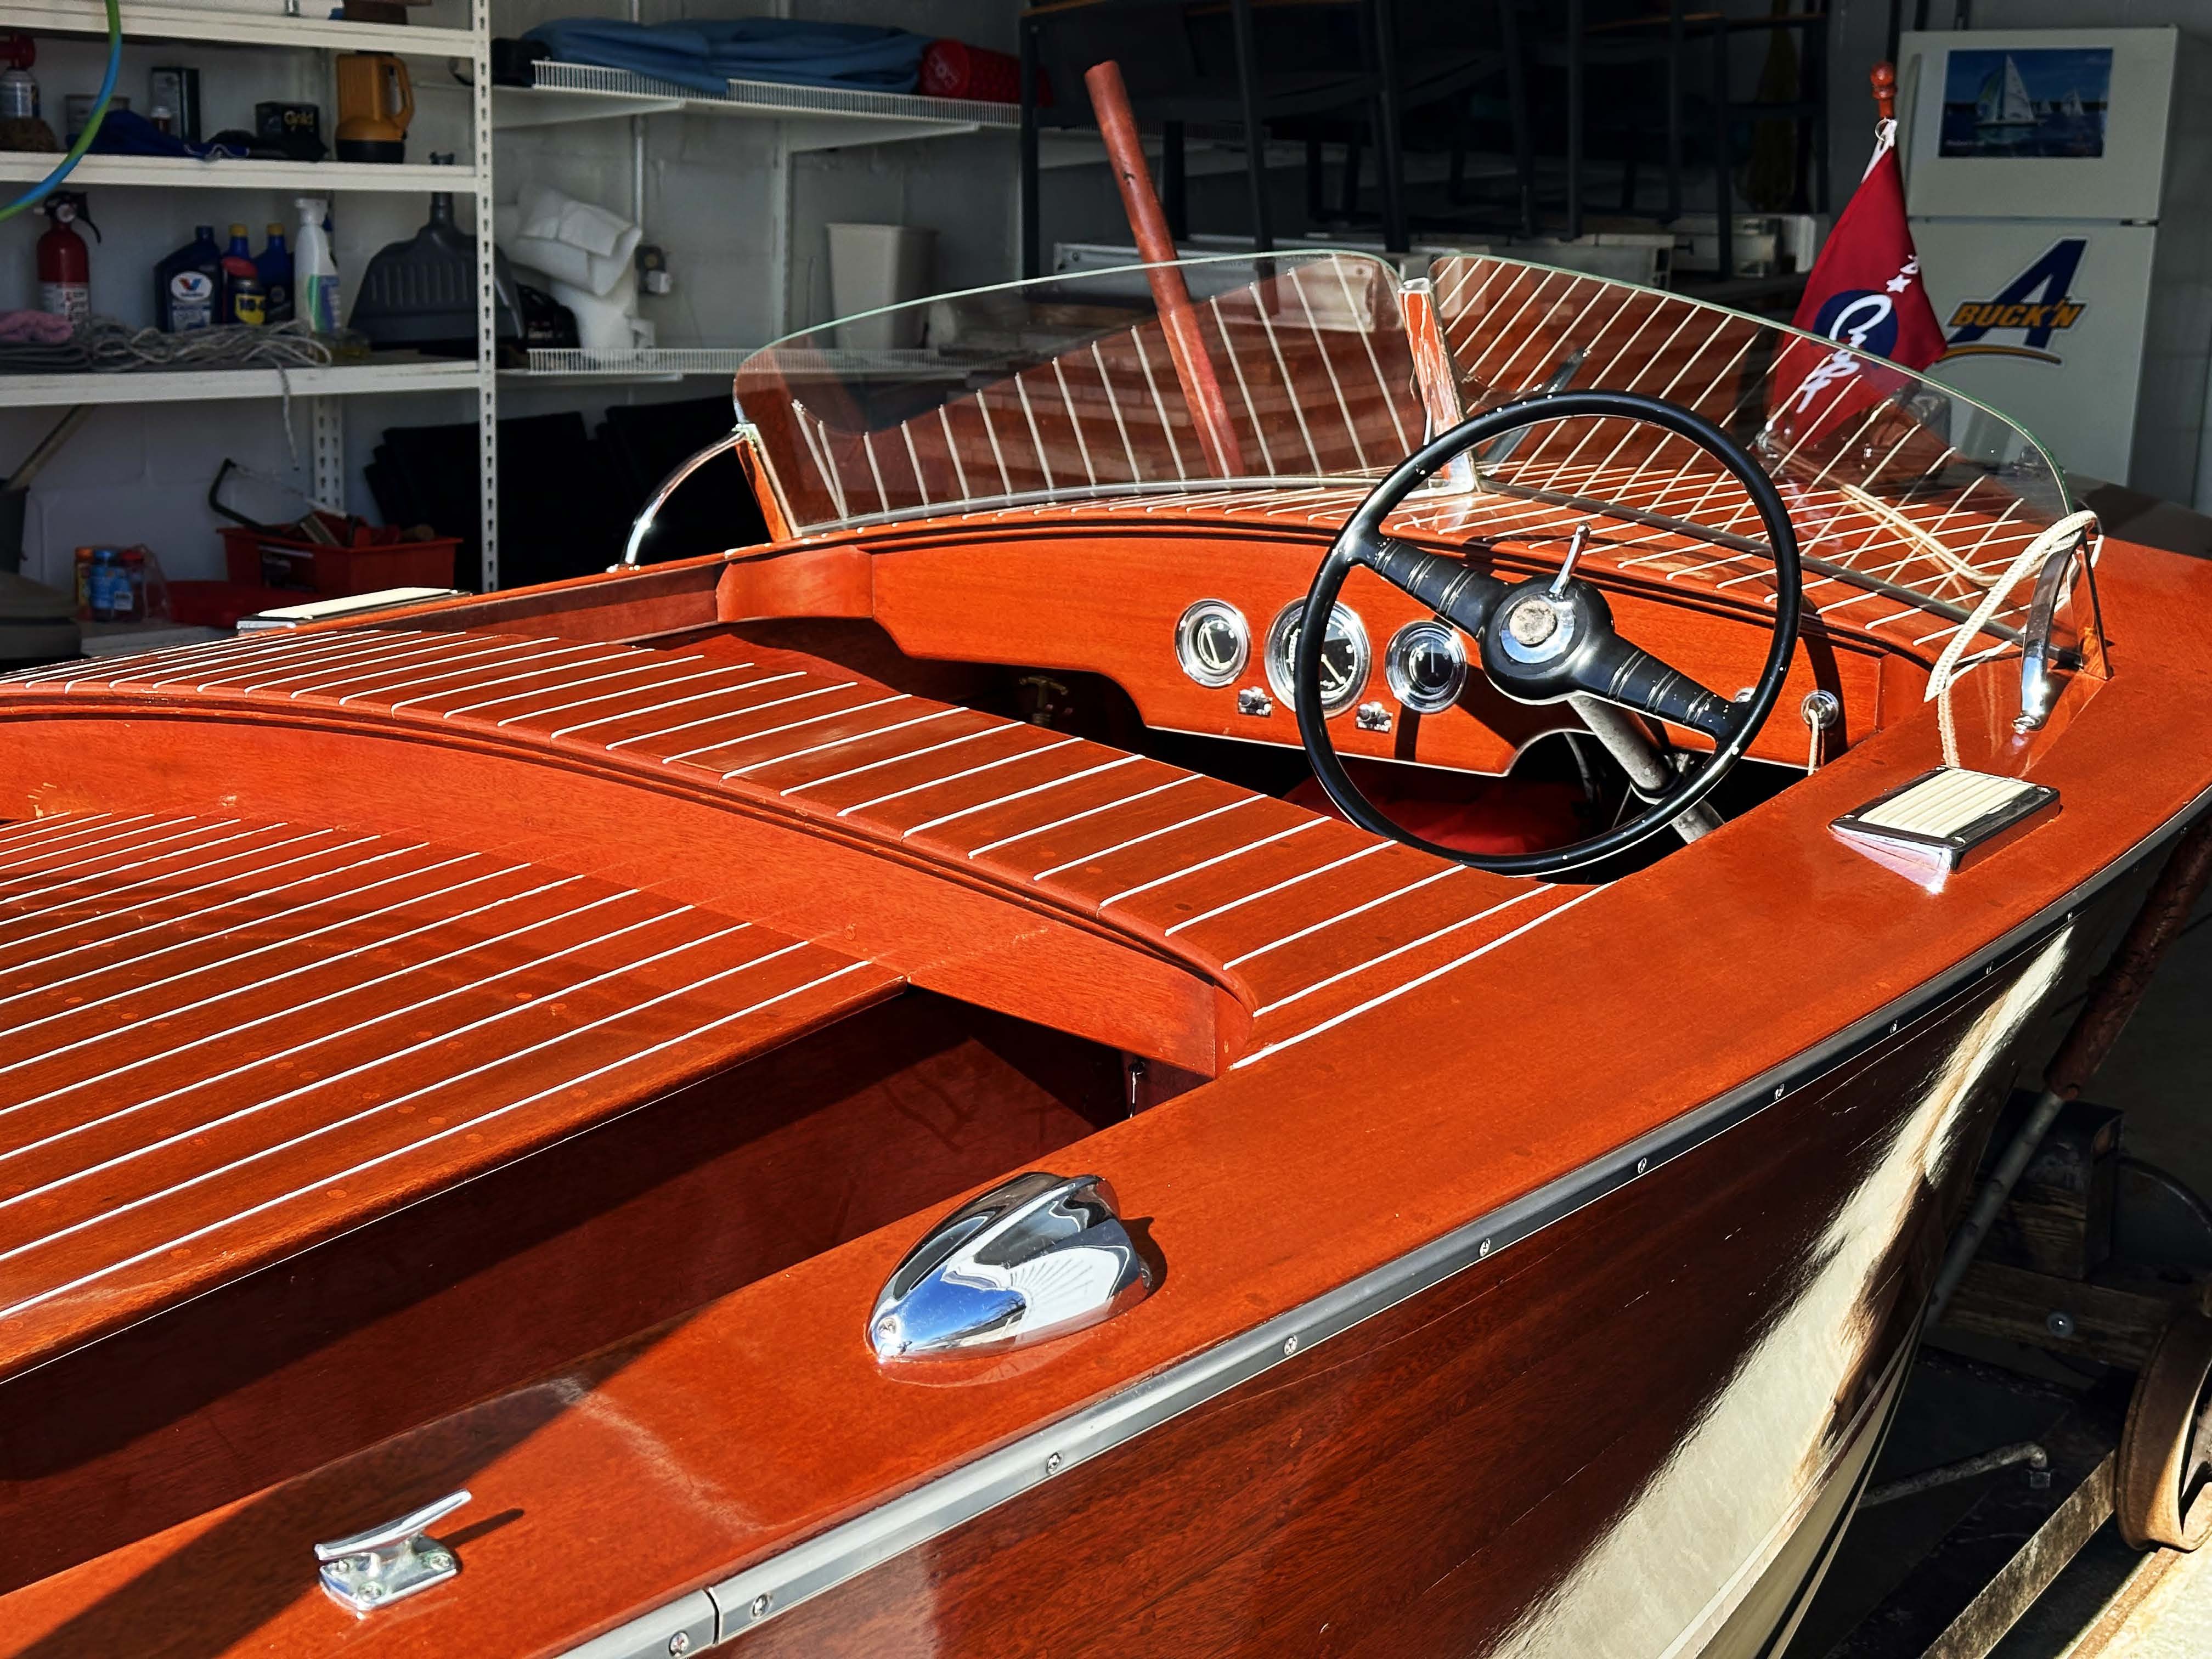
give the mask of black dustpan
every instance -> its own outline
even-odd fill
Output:
[[[388,245],[368,263],[349,323],[379,349],[407,348],[439,355],[472,356],[475,350],[477,257],[474,240],[456,224],[451,192],[432,194],[428,220],[410,240]],[[513,279],[503,254],[495,254],[495,330],[501,339],[517,335]]]

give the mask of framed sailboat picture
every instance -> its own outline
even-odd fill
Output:
[[[2103,156],[2113,56],[2109,46],[2074,48],[2035,47],[1953,49],[1945,68],[1940,154],[1946,157],[2095,158]]]

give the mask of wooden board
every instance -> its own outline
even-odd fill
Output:
[[[901,976],[875,963],[752,923],[509,858],[338,830],[175,815],[122,814],[53,818],[0,830],[0,1376],[3,1376],[832,1021],[896,991]]]

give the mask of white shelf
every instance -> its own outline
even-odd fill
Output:
[[[672,380],[689,375],[731,375],[757,348],[639,348],[620,350],[532,348],[528,351],[528,369],[509,374],[520,380],[619,379]]]
[[[474,30],[373,24],[307,16],[287,16],[276,0],[260,7],[203,7],[184,4],[129,3],[119,8],[125,38],[154,40],[190,40],[275,47],[314,47],[441,57],[469,57],[474,50]],[[106,37],[105,7],[96,0],[10,0],[0,4],[0,27]],[[327,10],[331,0],[303,0]]]
[[[343,364],[279,371],[270,368],[161,370],[118,373],[0,374],[0,406],[24,407],[125,403],[172,403],[278,398],[289,393],[295,398],[477,389],[480,379],[475,362],[426,360],[390,363]]]
[[[452,166],[228,160],[208,162],[188,157],[149,157],[89,155],[83,158],[67,179],[67,188],[142,186],[281,191],[314,196],[339,191],[475,191],[478,180],[476,168]],[[0,152],[0,181],[34,183],[44,179],[60,157],[52,153]]]
[[[532,66],[538,83],[531,88],[495,88],[495,125],[511,130],[667,112],[774,120],[783,124],[786,147],[794,152],[892,143],[988,130],[1014,131],[1019,125],[1018,108],[1006,104],[732,79],[720,96],[658,78],[612,68],[540,60]]]
[[[279,191],[315,196],[340,191],[475,191],[478,182],[476,168],[452,166],[228,160],[208,162],[188,157],[149,157],[89,155],[82,159],[66,180],[66,188],[140,186]],[[60,157],[52,153],[0,152],[0,181],[34,183],[45,178]]]

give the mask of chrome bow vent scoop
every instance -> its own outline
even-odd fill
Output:
[[[934,1225],[896,1270],[877,1299],[870,1321],[869,1340],[880,1362],[1017,1348],[1091,1326],[1142,1298],[1152,1287],[1152,1273],[1119,1218],[1113,1191],[1100,1176],[1026,1172],[977,1197]]]

